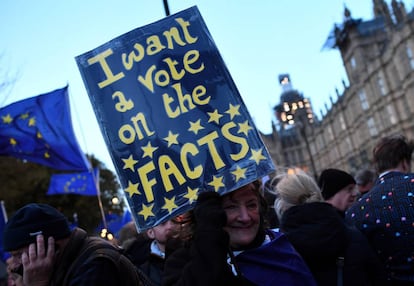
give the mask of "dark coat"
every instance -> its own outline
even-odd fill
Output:
[[[319,286],[332,286],[337,285],[338,271],[338,264],[342,256],[344,265],[342,269],[344,286],[373,285],[384,285],[385,279],[379,259],[364,236],[357,229],[347,226],[342,218],[333,206],[327,203],[321,202],[315,202],[292,207],[285,212],[282,217],[280,227],[282,232],[286,234],[289,240],[305,260],[313,274]]]
[[[131,286],[140,285],[134,267],[128,259],[122,255],[116,247],[108,242],[98,238],[94,239],[89,237],[85,231],[77,227],[72,233],[68,242],[62,252],[58,255],[55,268],[49,285],[60,286],[64,286],[68,285],[73,286],[99,286],[104,285],[111,286],[126,285]],[[116,260],[110,259],[107,256],[96,254],[104,248],[108,248],[110,253],[114,253]],[[118,268],[119,258],[121,254],[123,258],[121,267]],[[135,280],[126,281],[126,277],[132,277],[133,274]],[[127,263],[129,267],[127,271],[124,263]],[[93,249],[89,248],[93,243]],[[132,271],[125,275],[130,270]]]
[[[129,258],[136,267],[140,266],[147,261],[150,255],[150,247],[152,240],[143,236],[139,236],[135,238],[128,241],[128,245],[125,246],[124,251],[125,255]]]
[[[351,224],[354,224],[367,238],[369,242],[381,259],[385,266],[388,277],[391,281],[390,285],[414,285],[414,194],[414,173],[407,174],[392,171],[379,178],[371,190],[357,201],[346,213],[346,221]]]
[[[127,257],[132,261],[135,266],[139,269],[141,277],[144,281],[144,285],[161,285],[161,282],[163,274],[165,259],[156,255],[151,253],[151,244],[153,240],[140,236],[133,240],[125,247],[124,252]]]

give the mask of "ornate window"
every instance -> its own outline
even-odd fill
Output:
[[[372,137],[378,135],[378,131],[376,126],[375,123],[374,119],[371,117],[370,117],[367,122],[368,129],[370,134]]]
[[[359,96],[361,104],[362,109],[365,110],[369,109],[369,104],[364,90],[362,88],[359,92]]]

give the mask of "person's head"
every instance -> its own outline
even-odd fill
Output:
[[[230,246],[235,249],[241,249],[256,245],[256,240],[261,241],[259,237],[264,231],[264,214],[266,210],[266,203],[261,193],[261,185],[260,181],[254,181],[234,191],[224,195],[222,199],[222,205],[227,217],[227,222],[224,228],[229,235],[230,239]]]
[[[170,239],[177,237],[179,233],[179,224],[172,220],[168,220],[158,225],[147,230],[146,233],[148,237],[156,242],[158,246],[161,251],[165,251],[165,248],[168,241]]]
[[[131,241],[137,238],[138,236],[138,232],[134,221],[131,221],[123,225],[119,232],[119,237],[117,242],[119,246],[124,247]]]
[[[282,174],[278,176],[279,180],[274,189],[277,197],[274,203],[275,212],[280,220],[284,212],[288,209],[293,206],[314,202],[320,202],[324,201],[322,196],[321,191],[316,182],[314,178],[303,171],[297,171],[290,174],[291,173]]]
[[[389,170],[397,169],[403,172],[410,172],[411,168],[411,159],[414,147],[413,142],[409,142],[404,136],[400,135],[394,135],[381,138],[373,150],[373,158],[376,169],[378,173],[382,173]]]
[[[336,169],[325,169],[321,174],[319,178],[318,183],[325,201],[331,204],[339,210],[341,211],[345,211],[355,202],[358,192],[356,186],[356,182],[352,175],[342,170]]]
[[[364,194],[368,192],[373,186],[375,182],[377,175],[375,171],[370,169],[360,169],[355,175],[355,179],[358,190],[360,194]]]
[[[3,236],[3,249],[11,254],[12,260],[21,263],[20,258],[23,251],[26,251],[30,244],[36,243],[36,235],[43,234],[45,243],[49,237],[53,237],[56,242],[70,236],[71,232],[68,221],[64,215],[56,209],[49,205],[37,203],[30,203],[16,211],[10,218],[4,227]]]

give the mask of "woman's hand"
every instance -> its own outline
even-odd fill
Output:
[[[194,211],[196,222],[198,226],[204,229],[220,229],[226,225],[227,219],[226,213],[222,207],[222,198],[218,193],[209,191],[210,192],[204,192],[199,195]]]

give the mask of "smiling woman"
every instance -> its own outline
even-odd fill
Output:
[[[221,197],[217,192],[205,192],[200,194],[194,211],[195,225],[193,240],[187,245],[174,251],[167,259],[164,270],[164,285],[302,285],[316,285],[307,266],[283,234],[268,230],[264,223],[264,216],[267,206],[262,194],[260,181],[255,181]]]

